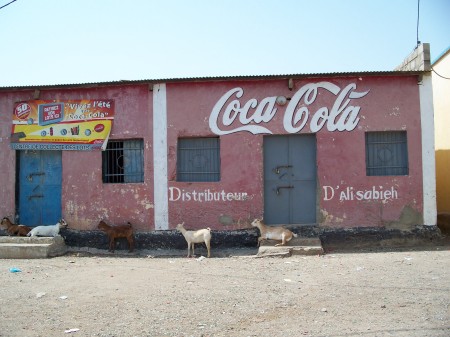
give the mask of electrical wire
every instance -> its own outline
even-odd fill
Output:
[[[0,7],[0,9],[2,9],[7,6],[11,4],[16,1],[18,0],[12,0],[12,1]]]
[[[448,77],[444,77],[446,76],[441,75],[435,71],[433,67],[431,67],[431,70],[438,76],[444,79],[449,80],[450,80],[450,78]]]
[[[418,0],[417,3],[417,29],[416,33],[417,39],[417,45],[418,47],[420,43],[419,38],[419,28],[420,10],[420,0]],[[431,67],[431,70],[438,76],[444,79],[449,80],[450,80],[450,78],[442,75],[435,71],[433,67]]]
[[[418,0],[417,5],[417,32],[416,30],[417,36],[416,34],[417,38],[416,40],[417,42],[417,47],[420,43],[419,38],[419,27],[420,11],[420,0]]]

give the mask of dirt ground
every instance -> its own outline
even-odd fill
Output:
[[[419,251],[390,251],[347,253],[329,253],[322,256],[294,256],[286,258],[257,258],[255,250],[235,250],[228,253],[212,251],[214,257],[207,259],[199,255],[195,258],[185,258],[185,251],[172,252],[172,256],[118,254],[114,256],[73,252],[61,257],[35,260],[0,260],[0,337],[22,336],[230,336],[409,336],[450,336],[450,251],[448,246]]]

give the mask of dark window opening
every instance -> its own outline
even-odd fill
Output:
[[[137,183],[145,181],[144,180],[143,149],[143,140],[110,140],[108,142],[106,150],[102,152],[102,171],[103,183]]]
[[[207,182],[220,181],[220,141],[218,137],[212,138],[182,138],[178,139],[177,159],[177,181],[190,182]]]
[[[405,131],[388,131],[384,132],[366,132],[366,172],[367,176],[384,176],[407,175],[409,174],[407,142],[407,135]]]

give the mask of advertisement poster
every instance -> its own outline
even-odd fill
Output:
[[[110,133],[114,117],[114,100],[99,99],[97,100],[69,100],[65,101],[45,100],[36,100],[16,103],[14,107],[11,140],[11,148],[17,150],[105,150]]]

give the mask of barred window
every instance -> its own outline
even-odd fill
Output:
[[[391,131],[387,132],[366,132],[366,172],[367,176],[384,176],[407,175],[409,174],[407,142],[407,135],[405,131]]]
[[[142,138],[137,140],[109,140],[107,146],[106,150],[102,152],[102,171],[103,183],[138,183],[144,181],[143,147],[143,142]]]
[[[177,181],[190,182],[207,182],[220,181],[220,142],[218,137],[212,138],[178,138],[177,161]]]

